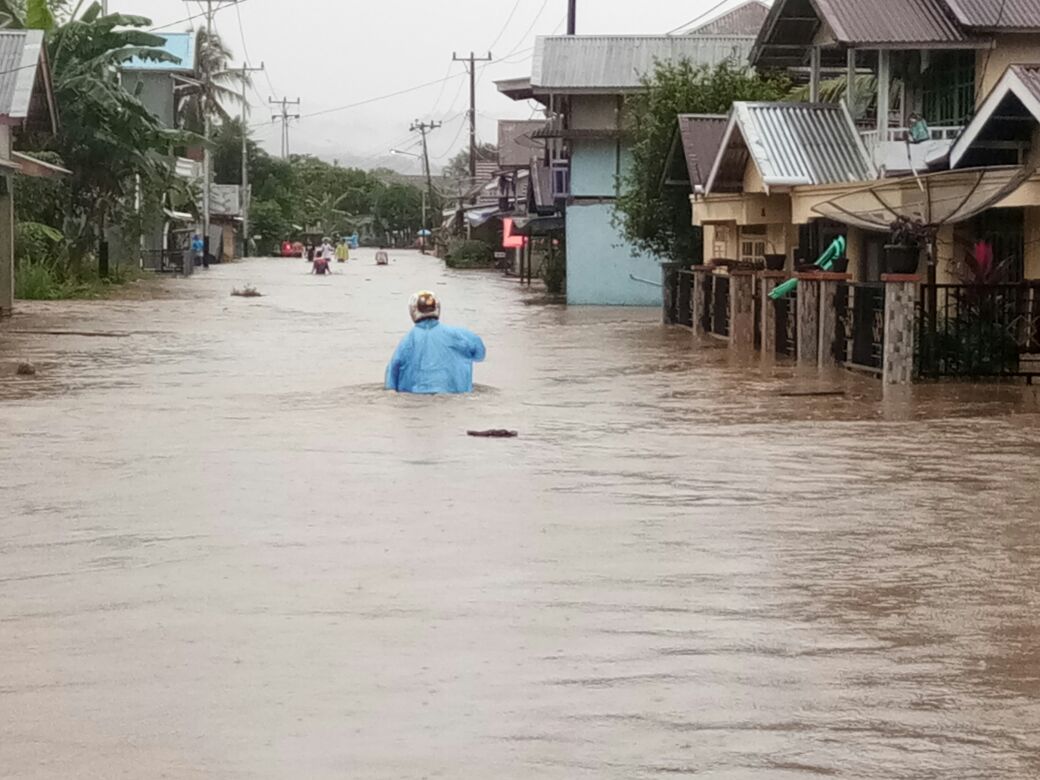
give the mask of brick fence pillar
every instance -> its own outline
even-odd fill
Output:
[[[775,360],[777,345],[776,320],[776,303],[768,296],[776,287],[788,278],[787,274],[781,271],[765,271],[760,274],[761,283],[760,287],[761,303],[760,311],[761,319],[761,350],[763,358],[770,360]]]
[[[750,353],[754,352],[755,332],[755,303],[754,299],[755,275],[754,271],[731,271],[729,292],[730,300],[730,348],[742,353]]]
[[[883,384],[888,385],[907,385],[913,382],[916,333],[915,311],[920,277],[915,275],[887,274],[881,276],[885,286],[884,338],[883,355]]]
[[[851,280],[851,275],[838,273],[823,272],[818,274],[820,302],[819,325],[818,365],[822,367],[835,364],[834,348],[837,332],[837,312],[836,303],[839,284]]]
[[[799,366],[817,367],[819,363],[819,325],[820,303],[820,274],[809,273],[807,274],[797,274],[798,281],[797,304],[797,362]]]

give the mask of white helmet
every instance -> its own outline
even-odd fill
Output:
[[[430,319],[439,319],[441,311],[440,303],[433,292],[426,291],[421,291],[412,295],[409,302],[409,312],[413,321],[417,323],[423,320]]]

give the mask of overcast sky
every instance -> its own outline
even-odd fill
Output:
[[[535,36],[565,32],[566,0],[241,0],[238,9],[221,0],[215,26],[240,62],[247,54],[251,65],[266,64],[267,74],[255,74],[251,100],[255,137],[274,154],[279,153],[279,129],[270,123],[269,97],[300,99],[302,119],[291,127],[291,149],[366,168],[388,163],[402,170],[419,170],[418,162],[405,157],[386,157],[389,148],[417,151],[408,127],[413,119],[443,121],[443,127],[432,135],[430,145],[435,171],[467,143],[466,118],[468,91],[463,65],[451,62],[452,52],[486,54],[489,49],[498,61],[478,68],[478,131],[480,138],[494,142],[498,118],[529,118],[533,106],[515,103],[497,94],[493,80],[529,75]],[[711,0],[578,0],[578,33],[664,33],[685,23],[718,4]],[[110,9],[143,15],[174,32],[203,21],[178,21],[200,13],[200,0],[110,0]],[[453,76],[451,80],[352,108],[335,109]]]

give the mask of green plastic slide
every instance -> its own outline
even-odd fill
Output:
[[[830,271],[833,267],[835,261],[845,255],[847,245],[845,237],[839,235],[818,259],[815,263],[815,267],[825,272]],[[776,287],[769,295],[770,299],[779,300],[797,289],[798,279],[791,279]]]

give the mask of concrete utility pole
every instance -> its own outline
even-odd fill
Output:
[[[250,207],[251,195],[249,187],[248,152],[248,134],[247,121],[249,104],[247,99],[248,73],[263,72],[266,66],[262,62],[259,67],[250,67],[246,64],[235,71],[241,73],[242,89],[241,101],[242,105],[241,121],[242,131],[241,158],[241,187],[240,202],[242,211],[243,227],[243,256],[248,256],[249,252],[250,222]]]
[[[432,121],[428,123],[417,120],[411,124],[411,132],[420,132],[423,152],[422,158],[424,174],[426,178],[427,189],[423,197],[423,229],[427,231],[430,227],[427,221],[427,204],[432,207],[434,202],[433,191],[432,175],[429,157],[427,139],[428,133],[441,127],[443,123]],[[421,243],[423,254],[426,250],[426,237],[425,234]]]
[[[568,0],[567,35],[570,36],[576,35],[576,24],[577,0]]]
[[[269,103],[281,106],[281,114],[272,114],[272,120],[282,122],[281,155],[283,159],[288,159],[290,150],[289,137],[289,123],[291,119],[300,119],[300,113],[291,114],[287,111],[289,106],[300,106],[301,102],[299,98],[292,102],[286,98],[278,100],[269,97]]]
[[[210,252],[210,232],[211,214],[212,162],[210,144],[212,126],[210,114],[209,96],[211,81],[211,75],[209,71],[209,62],[205,51],[197,53],[203,65],[203,89],[200,102],[204,121],[204,133],[203,164],[204,176],[203,199],[203,254],[204,264],[208,262],[207,258]],[[210,49],[212,41],[213,0],[206,0],[206,19],[204,49]]]
[[[471,185],[476,179],[477,138],[476,131],[476,83],[475,62],[489,62],[493,59],[490,52],[484,57],[477,58],[472,51],[468,57],[460,57],[454,52],[452,61],[468,63],[468,70],[470,78],[470,108],[469,112],[470,134],[470,171]]]

